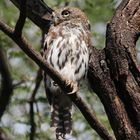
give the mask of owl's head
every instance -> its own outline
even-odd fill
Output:
[[[88,25],[89,27],[89,22],[84,12],[83,13],[80,9],[72,7],[66,7],[59,9],[55,11],[52,13],[52,17],[54,22],[54,25],[58,25],[63,22],[67,21],[74,22],[72,21],[79,23],[77,22],[81,22]]]

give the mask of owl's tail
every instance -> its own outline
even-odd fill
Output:
[[[51,127],[54,127],[56,132],[56,139],[59,140],[65,140],[65,135],[71,133],[72,129],[72,120],[71,113],[72,107],[72,103],[69,98],[65,95],[61,95],[61,96],[56,98],[56,96],[54,99],[52,105],[51,121]]]

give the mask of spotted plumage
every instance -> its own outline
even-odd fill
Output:
[[[89,23],[87,18],[83,12],[77,8],[66,7],[57,10],[53,12],[53,22],[49,30],[48,34],[45,35],[44,48],[44,58],[46,62],[47,62],[53,67],[66,79],[70,81],[73,81],[78,87],[81,82],[86,76],[87,71],[88,67],[89,54],[88,47],[91,46],[91,36],[89,26],[90,28]],[[58,140],[61,139],[65,139],[65,134],[70,133],[71,133],[72,127],[72,120],[71,116],[72,102],[67,96],[51,78],[45,73],[44,76],[46,89],[48,98],[51,105],[52,110],[51,111],[51,126],[55,128],[56,133],[56,137]]]

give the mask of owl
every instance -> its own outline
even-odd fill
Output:
[[[89,22],[84,12],[77,8],[69,7],[64,7],[53,12],[52,15],[52,24],[48,32],[45,36],[44,45],[44,53],[43,57],[45,60],[47,62],[67,80],[75,83],[80,89],[80,86],[83,80],[86,76],[88,68],[89,54],[89,49],[88,49],[91,45],[91,38],[90,27]],[[65,139],[65,135],[71,133],[72,129],[72,118],[71,114],[72,106],[72,102],[70,99],[52,79],[44,72],[44,78],[46,91],[49,102],[51,106],[51,127],[54,127],[56,135],[56,139],[59,140]]]

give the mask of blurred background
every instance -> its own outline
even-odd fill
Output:
[[[2,32],[0,32],[0,49],[4,52],[9,67],[13,82],[14,86],[14,90],[9,105],[1,119],[0,123],[0,127],[6,134],[10,140],[26,140],[30,139],[30,127],[31,129],[30,120],[30,113],[29,115],[30,108],[29,103],[29,99],[33,91],[35,84],[35,80],[39,67],[21,51],[17,45],[13,42]],[[104,48],[105,44],[106,23],[110,21],[114,11],[120,2],[120,0],[58,0],[44,0],[51,8],[55,9],[59,7],[67,5],[81,8],[87,15],[90,20],[94,46],[99,49]],[[49,125],[50,115],[50,107],[46,99],[43,81],[36,96],[36,102],[34,103],[35,119],[36,130],[35,135],[35,140],[55,140],[55,137],[51,130]],[[73,131],[72,136],[68,136],[68,140],[99,140],[101,139],[94,130],[93,131],[83,117],[79,110],[75,107],[73,115],[74,122],[73,127]],[[0,20],[2,20],[10,26],[14,27],[16,22],[18,18],[19,12],[17,8],[8,0],[0,0]],[[96,95],[84,88],[84,97],[87,102],[91,108],[95,110],[97,116],[100,120],[108,129],[112,133],[110,126],[108,121],[103,107],[100,101]],[[29,41],[37,51],[40,51],[41,45],[41,30],[28,19],[27,18],[24,30],[24,35]],[[137,43],[138,58],[139,60],[139,49],[140,43]],[[0,82],[0,92],[2,85]],[[1,80],[1,74],[0,77]]]

